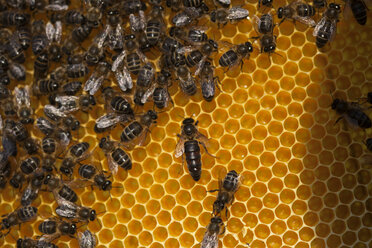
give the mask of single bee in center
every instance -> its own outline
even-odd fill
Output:
[[[212,156],[208,151],[206,147],[207,141],[208,143],[208,138],[199,132],[197,128],[198,121],[195,122],[195,120],[191,118],[187,118],[183,120],[181,130],[182,128],[181,134],[177,135],[180,139],[176,147],[175,154],[176,159],[181,156],[185,153],[186,162],[191,176],[195,181],[199,181],[201,176],[201,156],[199,144],[201,144],[209,155]]]

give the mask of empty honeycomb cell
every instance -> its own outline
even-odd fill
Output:
[[[305,241],[309,241],[313,239],[314,235],[314,233],[313,229],[312,229],[308,227],[303,227],[299,232],[299,236],[301,240]]]
[[[239,130],[240,126],[239,122],[236,120],[229,120],[225,123],[225,127],[224,129],[228,132],[232,134],[234,134]]]
[[[191,247],[194,243],[194,238],[191,234],[187,233],[183,233],[185,234],[182,234],[179,240],[182,247]]]
[[[278,193],[282,190],[283,186],[282,180],[281,180],[277,178],[273,178],[269,181],[268,185],[268,189],[272,192],[274,193]]]
[[[371,182],[371,173],[369,171],[365,170],[360,170],[359,172],[358,170],[357,179],[359,184],[367,184]]]
[[[363,242],[367,242],[370,241],[371,237],[371,230],[367,228],[361,228],[358,233],[358,239]]]
[[[271,96],[263,96],[265,97],[261,98],[261,106],[266,109],[269,110],[273,108],[276,104],[275,98]],[[258,118],[259,116],[262,111],[260,111],[257,115]]]
[[[287,117],[287,112],[285,108],[280,106],[278,106],[273,109],[272,114],[273,118],[277,120],[282,121]]]
[[[341,147],[337,147],[334,151],[334,156],[336,160],[341,161],[345,161],[347,158],[349,154],[348,155],[348,150],[345,148]]]
[[[276,156],[279,161],[286,162],[291,158],[291,153],[290,149],[282,147],[283,148],[279,148],[276,152]],[[282,174],[283,170],[282,171],[281,169],[277,171],[278,175],[283,176],[286,174]],[[280,168],[279,166],[278,168]]]
[[[142,230],[142,226],[141,222],[140,222],[136,220],[132,220],[128,225],[128,229],[129,233],[130,233],[134,235],[138,235]]]
[[[244,109],[241,105],[237,104],[233,104],[229,109],[229,113],[230,117],[235,118],[239,118],[243,115],[244,111]]]
[[[285,222],[281,220],[276,219],[271,225],[270,227],[271,231],[275,234],[281,235],[282,234],[286,231],[287,227]]]
[[[144,206],[139,204],[135,204],[137,205],[133,206],[132,211],[132,216],[137,219],[142,219],[146,214],[146,210]]]
[[[113,238],[113,234],[111,230],[107,229],[104,229],[99,232],[99,238],[100,242],[105,243],[103,244],[107,244],[110,243]]]
[[[273,95],[271,94],[276,94],[277,91],[278,93],[279,88],[279,84],[275,81],[270,80],[266,82],[264,86],[265,93],[268,94]]]
[[[317,101],[313,99],[308,98],[308,99],[305,100],[303,104],[304,110],[307,112],[315,112],[317,110],[318,106]]]
[[[291,101],[291,96],[288,92],[284,91],[280,91],[277,95],[276,99],[278,104],[284,105],[284,106],[288,105]]]
[[[298,68],[299,69],[297,64],[293,62],[288,62],[284,65],[283,69],[285,74],[290,76],[294,76],[298,72]]]
[[[335,217],[333,209],[327,208],[323,208],[320,212],[319,216],[322,221],[325,222],[331,222]]]
[[[258,215],[259,220],[265,224],[269,224],[272,223],[275,217],[273,211],[272,211],[268,209],[264,209],[260,211]]]
[[[252,130],[253,138],[260,140],[262,140],[266,138],[267,134],[267,129],[263,126],[257,126]]]
[[[129,194],[125,194],[121,200],[121,204],[125,207],[127,208],[131,208],[135,203],[135,197],[133,195]]]
[[[350,87],[351,83],[350,78],[345,76],[341,76],[339,77],[335,80],[337,87],[337,88],[342,89],[348,89]]]
[[[253,141],[248,145],[248,149],[251,154],[255,155],[259,155],[261,154],[263,150],[263,146],[262,142],[257,141]]]
[[[158,201],[154,200],[150,200],[146,205],[146,211],[150,214],[157,214],[159,212],[160,208],[160,203]]]
[[[287,219],[291,213],[291,211],[288,205],[283,204],[279,204],[276,208],[275,210],[275,214],[277,218],[283,219]]]
[[[268,73],[267,73],[269,78],[273,80],[279,80],[283,75],[283,71],[281,67],[277,66],[272,66],[268,69]],[[265,88],[267,87],[265,84]]]
[[[265,148],[266,150],[271,151],[275,151],[279,146],[279,142],[278,138],[270,136],[266,138],[264,142]]]
[[[303,218],[304,223],[309,226],[314,226],[319,222],[319,218],[317,213],[309,211],[309,212],[306,213]]]
[[[291,60],[298,61],[302,56],[301,50],[299,48],[295,47],[291,47],[288,51],[288,58]],[[301,61],[300,63],[300,69],[301,67]]]
[[[338,200],[338,196],[336,194],[332,193],[327,193],[324,197],[324,204],[329,207],[332,208],[337,206],[339,202]]]
[[[164,169],[157,169],[154,174],[154,178],[156,182],[160,183],[164,183],[168,178],[168,174],[166,170]],[[159,160],[160,160],[164,160],[160,157],[159,156]],[[160,164],[162,163],[159,161],[159,165]]]
[[[342,183],[345,188],[347,188],[351,189],[355,187],[356,183],[357,183],[356,178],[354,175],[350,174],[347,174],[342,177]]]
[[[263,182],[265,182],[269,180],[270,178],[271,180],[272,175],[271,170],[268,168],[266,168],[262,167],[257,170],[257,179]]]
[[[306,146],[302,144],[295,144],[294,146],[293,144],[292,150],[293,156],[297,158],[301,158],[305,156],[307,151],[306,148]]]
[[[255,234],[258,238],[265,239],[269,236],[270,232],[270,228],[266,225],[260,224],[257,226],[256,226],[255,230]]]
[[[351,230],[357,230],[359,229],[361,225],[361,221],[359,217],[353,216],[351,216],[347,221],[347,227]]]
[[[157,143],[151,142],[153,143],[151,143],[147,146],[148,148],[148,155],[155,157],[158,157],[161,153],[161,146]]]
[[[104,226],[110,228],[114,227],[116,225],[117,221],[116,217],[114,216],[116,215],[110,214],[105,214],[102,219],[103,223]]]
[[[360,169],[360,166],[357,160],[352,158],[345,161],[347,162],[344,163],[344,167],[346,170],[346,171],[351,173],[354,174]]]
[[[321,124],[325,124],[329,120],[328,111],[322,110],[318,110],[315,114],[315,119],[317,123]]]
[[[365,211],[365,207],[363,203],[363,202],[358,201],[354,201],[351,205],[351,212],[355,215],[362,215]]]
[[[366,199],[368,195],[367,188],[365,186],[359,185],[355,188],[354,187],[354,191],[353,193],[356,199],[359,200],[364,200]]]
[[[220,107],[224,108],[230,106],[232,102],[232,100],[231,96],[230,96],[226,94],[222,94],[218,96],[217,102]]]
[[[289,104],[287,108],[288,108],[288,113],[290,116],[297,117],[301,115],[303,111],[303,110],[302,106],[298,103],[293,102]]]
[[[318,211],[322,209],[323,205],[322,199],[321,198],[316,196],[312,196],[309,200],[308,204],[310,209],[316,211]]]
[[[139,242],[141,245],[148,246],[153,242],[152,234],[151,233],[147,231],[144,231],[140,233],[138,237]]]
[[[283,236],[283,242],[288,245],[291,245],[292,246],[296,244],[298,240],[298,234],[294,232],[289,230],[290,231],[285,232]]]
[[[247,202],[247,207],[250,212],[254,212],[254,213],[259,211],[262,207],[262,203],[260,199],[253,197],[251,197]]]
[[[228,115],[226,111],[222,109],[217,109],[219,110],[214,111],[213,115],[213,119],[218,123],[223,123],[227,120],[228,116]]]
[[[339,219],[336,219],[332,224],[331,226],[332,230],[332,232],[338,234],[342,234],[346,229],[346,225],[344,221]]]
[[[271,113],[268,111],[262,110],[257,113],[257,122],[260,124],[264,125],[268,124],[271,120]]]
[[[312,70],[314,65],[313,66],[313,61],[311,59],[307,58],[303,57],[305,58],[302,58],[299,62],[299,68],[301,71],[308,72]]]
[[[350,214],[350,210],[348,206],[346,205],[338,205],[335,212],[337,217],[341,219],[346,219]]]
[[[322,196],[327,192],[325,183],[321,182],[322,181],[318,181],[316,182],[312,185],[312,192],[315,194],[313,195]]]
[[[329,235],[331,230],[330,229],[329,225],[322,223],[320,223],[316,226],[315,231],[318,237],[325,238]]]
[[[293,134],[289,132],[285,132],[281,134],[280,138],[280,142],[282,146],[290,147],[294,144],[295,140],[295,138]]]
[[[251,191],[254,196],[261,197],[266,194],[267,190],[267,188],[265,184],[260,182],[256,182],[251,188]]]
[[[235,159],[243,159],[247,156],[248,152],[245,146],[239,145],[237,145],[237,147],[236,145],[232,151],[232,154]]]
[[[295,194],[292,190],[288,189],[284,189],[281,193],[280,191],[280,200],[285,203],[289,204],[292,203],[295,198]]]
[[[195,185],[195,181],[187,174],[182,177],[180,181],[181,187],[185,188],[186,189],[190,189]],[[190,195],[188,191],[179,191],[177,195],[177,201],[184,202],[184,201],[180,199],[180,197],[184,197],[185,199],[189,199],[190,197]]]
[[[342,236],[342,239],[343,243],[347,245],[351,245],[354,244],[357,238],[356,234],[354,232],[349,231],[345,232]]]

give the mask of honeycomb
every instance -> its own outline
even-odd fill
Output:
[[[80,229],[89,228],[98,237],[98,247],[120,248],[143,247],[159,248],[198,247],[211,217],[212,207],[216,195],[205,191],[217,188],[219,180],[231,169],[241,174],[242,184],[236,194],[234,203],[229,207],[230,216],[225,223],[227,227],[226,233],[220,237],[220,247],[243,247],[260,248],[294,247],[298,248],[345,247],[367,248],[372,246],[372,201],[371,166],[361,163],[361,158],[368,152],[362,141],[371,136],[371,131],[352,130],[342,122],[335,125],[336,115],[330,108],[332,98],[330,94],[350,101],[366,95],[372,88],[372,13],[368,12],[367,26],[360,26],[353,20],[341,20],[337,26],[337,35],[331,44],[321,51],[316,48],[312,30],[301,24],[287,21],[277,28],[277,54],[260,54],[258,48],[253,52],[249,60],[245,60],[242,68],[226,71],[216,67],[216,73],[222,82],[213,102],[204,101],[200,91],[191,98],[186,97],[174,83],[170,89],[175,106],[160,114],[157,124],[152,129],[145,146],[136,148],[130,152],[134,167],[128,172],[121,171],[113,179],[115,188],[109,193],[85,188],[77,190],[82,205],[93,208],[99,213],[100,222],[91,222]],[[210,157],[202,150],[202,175],[199,182],[193,181],[181,160],[173,156],[182,119],[193,115],[199,122],[199,130],[211,139],[208,149],[216,158]],[[256,35],[250,19],[219,28],[213,24],[207,36],[239,44]],[[82,113],[77,116],[83,125],[76,137],[81,141],[86,141],[94,148],[102,135],[96,135],[93,130],[95,119],[104,113],[103,103],[88,114]],[[40,219],[34,222],[11,229],[11,234],[0,240],[1,248],[15,247],[15,237],[34,237],[41,234],[37,229]],[[19,205],[16,191],[7,188],[0,193],[0,215],[9,213]],[[33,205],[41,212],[53,212],[56,206],[52,194],[43,191]],[[240,5],[249,10],[251,18],[257,11],[257,1],[232,1],[232,5]],[[107,169],[106,156],[97,148],[90,159],[96,163],[102,162]],[[56,243],[61,247],[78,247],[76,239],[62,238]],[[111,131],[112,138],[119,141],[120,129]],[[274,5],[275,9],[286,4],[284,0],[275,0]],[[48,101],[43,98],[38,102],[34,99],[35,109]],[[28,71],[32,73],[32,64],[26,64]],[[41,134],[36,130],[32,130],[34,137]],[[40,108],[35,115],[42,116]],[[215,66],[220,56],[215,56]]]

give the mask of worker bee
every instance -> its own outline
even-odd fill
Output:
[[[209,9],[207,5],[203,2],[200,6],[196,7],[186,7],[172,18],[172,24],[173,24],[177,27],[184,27],[192,23],[192,22],[196,22],[200,17],[207,13],[208,13]]]
[[[207,191],[210,192],[214,192],[218,191],[217,199],[215,201],[213,205],[213,214],[215,215],[219,215],[226,207],[226,218],[228,212],[227,205],[232,203],[234,200],[234,195],[235,193],[238,189],[240,184],[239,180],[239,176],[237,172],[234,170],[230,170],[227,174],[223,181],[219,179],[219,187],[218,189]]]
[[[210,15],[210,20],[215,23],[219,25],[225,25],[229,22],[233,22],[238,21],[245,19],[247,19],[249,15],[249,11],[246,9],[239,7],[235,6],[228,9],[224,8],[220,8],[211,12]]]
[[[111,64],[106,61],[101,61],[103,62],[99,62],[95,70],[86,82],[84,86],[84,91],[89,92],[90,95],[94,95],[99,89],[103,82],[106,78],[111,68]]]
[[[178,81],[179,79],[179,85],[181,89],[186,95],[191,96],[195,95],[197,90],[196,81],[194,77],[191,74],[188,67],[184,66],[179,66],[181,67],[178,67],[176,72],[177,78]]]
[[[6,29],[1,29],[0,34],[1,35],[0,40],[3,40],[0,44],[3,43],[4,47],[4,51],[8,56],[10,60],[16,63],[22,64],[24,63],[26,59],[24,51],[21,44],[20,43],[16,33],[13,34],[10,30]]]
[[[162,6],[158,5],[160,6],[153,6],[150,15],[151,18],[147,21],[145,32],[147,40],[151,47],[152,46],[156,46],[159,41],[161,37],[161,36],[164,32],[165,24],[163,18],[163,14],[164,10]]]
[[[59,90],[60,84],[60,83],[52,79],[43,79],[39,80],[33,84],[33,88],[32,88],[34,96],[35,95],[48,95],[54,93],[55,93]]]
[[[66,95],[70,96],[75,95],[82,89],[82,83],[79,81],[72,81],[67,83],[63,85],[62,84],[61,92]]]
[[[264,14],[259,18],[256,16],[254,16],[255,22],[254,21],[256,31],[259,33],[263,34],[267,34],[272,32],[274,28],[273,17],[271,14]]]
[[[58,204],[59,205],[56,209],[56,214],[60,217],[66,218],[68,219],[72,219],[76,221],[82,221],[88,223],[89,221],[93,221],[96,219],[97,215],[95,210],[90,208],[81,206],[71,202],[65,200],[61,200]]]
[[[53,99],[56,103],[59,110],[60,111],[66,114],[78,111],[78,110],[82,110],[84,112],[88,112],[91,108],[91,107],[96,105],[96,101],[93,95],[81,95],[79,96],[57,96]]]
[[[117,142],[111,141],[109,137],[102,137],[99,143],[99,147],[102,149],[106,156],[108,161],[108,166],[113,175],[117,174],[119,166],[125,170],[130,170],[132,167],[132,163],[131,159],[127,153],[122,149],[117,146],[121,145]]]
[[[339,16],[339,15],[341,11],[340,5],[333,3],[332,2],[324,13],[321,19],[317,24],[314,29],[313,34],[316,38],[316,44],[318,48],[322,48],[329,42],[327,41],[331,41],[336,33],[337,24]]]
[[[84,182],[89,182],[91,186],[96,186],[101,190],[106,191],[110,191],[112,187],[112,183],[109,179],[108,181],[109,176],[106,176],[103,171],[99,169],[92,165],[86,164],[84,164],[79,167],[78,173],[83,179],[84,177]]]
[[[60,172],[66,175],[72,176],[73,170],[76,164],[77,163],[84,160],[91,155],[88,151],[89,147],[90,147],[89,143],[85,142],[82,142],[75,145],[71,146],[66,157],[62,160],[62,163],[60,168]]]
[[[134,14],[133,13],[129,15],[129,19],[130,25],[131,30],[135,33],[138,33],[144,31],[146,26],[146,17],[144,11],[140,10],[138,13],[138,16]]]
[[[14,91],[15,93],[15,100],[18,110],[18,117],[20,118],[20,122],[23,124],[31,124],[35,121],[32,117],[33,113],[33,111],[31,107],[30,96],[30,91],[29,86],[26,86],[22,88],[15,87]]]
[[[10,63],[9,65],[8,74],[10,78],[15,80],[18,81],[25,81],[26,79],[26,72],[25,68],[22,64],[16,63]]]
[[[259,18],[255,16],[255,30],[260,35],[256,37],[252,37],[252,39],[258,39],[260,40],[261,52],[267,53],[270,55],[271,53],[275,53],[276,45],[276,37],[273,33],[274,28],[273,19],[271,14],[264,14]]]
[[[21,171],[17,169],[17,172],[16,170],[11,178],[10,177],[9,183],[13,188],[17,189],[22,190],[24,179],[25,181],[25,176]]]
[[[125,57],[126,57],[127,53],[124,49],[120,54],[112,58],[114,59],[111,69],[114,72],[119,88],[124,92],[133,88],[133,81],[127,66],[124,61]],[[122,66],[122,70],[118,69]]]
[[[57,203],[67,201],[74,203],[78,200],[78,196],[77,195],[71,188],[71,187],[78,188],[79,186],[78,182],[72,181],[66,182],[54,176],[50,176],[52,177],[46,182],[47,184],[47,189],[52,192]]]
[[[30,137],[28,130],[26,128],[21,122],[18,121],[16,122],[9,123],[8,127],[6,128],[6,132],[18,142],[23,142],[28,138]]]
[[[72,30],[71,35],[70,37],[75,44],[80,44],[85,40],[88,38],[92,31],[92,27],[86,23],[81,25],[80,25],[76,27]]]
[[[31,43],[31,40],[32,36],[29,28],[24,26],[20,27],[19,27],[16,32],[17,32],[19,42],[21,46],[24,51],[27,50]]]
[[[27,206],[31,204],[38,196],[40,190],[43,185],[47,184],[48,180],[51,178],[51,174],[46,175],[43,171],[36,171],[32,176],[30,180],[29,184],[23,192],[21,196],[21,200],[20,201],[22,206]]]
[[[134,120],[131,122],[126,126],[121,134],[120,138],[123,143],[131,146],[132,145],[137,145],[142,146],[146,140],[147,135],[150,130],[150,126],[155,123],[158,117],[157,113],[151,110],[149,110],[144,114],[139,117],[139,120]]]
[[[202,94],[205,100],[209,102],[213,100],[215,94],[216,88],[220,82],[219,78],[214,76],[214,68],[208,60],[204,64],[203,68],[201,70],[200,77],[200,81]]]
[[[170,7],[172,11],[175,12],[179,12],[181,10],[182,6],[181,0],[166,0],[166,5],[169,9]]]
[[[11,10],[7,11],[4,11],[0,12],[0,22],[1,26],[6,26],[4,27],[13,26],[17,26],[17,27],[26,25],[29,21],[30,19],[30,15],[25,13],[20,12]]]
[[[39,117],[36,121],[36,125],[40,131],[49,137],[55,138],[62,146],[62,147],[66,147],[70,142],[71,138],[71,133],[67,130],[65,130],[57,126],[47,119],[43,117]]]
[[[58,11],[64,11],[68,9],[70,2],[69,0],[49,0],[49,4],[44,7],[45,10]]]
[[[147,100],[147,98],[152,94],[151,90],[152,89],[148,90],[152,84],[154,80],[155,76],[155,70],[154,66],[150,61],[143,66],[141,68],[138,75],[137,81],[136,90],[134,94],[134,103],[141,106],[145,104]]]
[[[340,121],[341,119],[345,118],[349,124],[353,127],[359,127],[364,129],[372,127],[372,123],[370,118],[363,111],[363,110],[357,102],[348,102],[338,98],[334,98],[331,106],[333,110],[335,110],[337,114],[341,115],[336,121],[336,123]]]
[[[62,34],[62,22],[58,20],[59,21],[55,21],[54,25],[49,21],[47,22],[45,30],[46,30],[46,35],[48,39],[49,43],[48,48],[48,53],[50,57],[51,60],[55,62],[59,62],[61,59],[63,55],[62,53],[62,49],[60,45]]]
[[[37,20],[32,23],[32,37],[31,44],[32,50],[35,55],[37,55],[40,53],[47,47],[48,43],[48,39],[46,35],[45,23],[41,20]]]
[[[46,220],[39,224],[38,228],[41,233],[43,233],[39,240],[42,241],[46,242],[50,242],[60,237],[65,235],[70,237],[75,238],[74,234],[75,235],[77,227],[75,223],[73,222],[69,222],[65,221],[55,218],[51,218]]]
[[[43,51],[37,55],[35,60],[34,63],[34,77],[39,79],[40,78],[46,78],[49,67],[49,56],[47,52],[48,51]]]
[[[169,31],[169,35],[172,37],[176,38],[184,42],[196,45],[200,45],[208,41],[208,37],[206,33],[207,27],[193,27],[185,30],[185,28],[177,27],[171,27]],[[175,47],[174,51],[182,47],[182,44],[177,44]],[[167,50],[169,49],[164,49]]]
[[[361,25],[365,25],[367,21],[367,12],[368,8],[364,1],[362,0],[343,0],[345,1],[347,6],[344,7],[351,10],[353,15],[356,21]]]
[[[14,226],[19,225],[23,223],[28,222],[36,218],[37,214],[37,208],[35,207],[28,206],[24,207],[21,207],[10,213],[4,216],[2,217],[4,217],[1,221],[0,230],[2,233],[0,234],[1,237],[5,236],[10,232],[10,228]],[[8,230],[5,234],[2,232]]]
[[[92,248],[96,247],[97,241],[96,242],[96,237],[88,230],[86,230],[86,231],[78,233],[78,237],[79,247],[82,248]]]
[[[170,85],[171,74],[167,71],[166,70],[162,70],[161,72],[157,74],[156,80],[156,84],[151,88],[155,88],[154,89],[152,93],[152,98],[156,107],[160,109],[167,107],[169,102],[173,103],[172,99],[169,93],[168,88]]]
[[[243,59],[247,58],[248,59],[250,55],[253,51],[253,47],[251,43],[250,42],[246,42],[238,45],[232,45],[228,43],[226,47],[230,47],[230,49],[224,53],[222,55],[219,59],[219,65],[223,67],[233,68],[239,64],[241,64],[241,68],[243,65]],[[224,44],[226,44],[225,41]]]
[[[184,153],[185,156],[189,172],[191,176],[195,181],[199,181],[201,176],[201,156],[199,144],[201,144],[209,155],[212,156],[208,151],[206,145],[208,142],[208,138],[199,132],[197,128],[198,121],[195,122],[195,120],[191,118],[187,118],[183,120],[181,128],[182,129],[181,134],[177,134],[177,137],[179,137],[179,140],[176,146],[175,153],[175,158],[181,157]]]
[[[201,244],[201,248],[218,248],[218,235],[222,235],[225,231],[225,227],[221,218],[217,216],[213,217],[212,217],[205,233]]]
[[[282,19],[279,24],[279,25],[286,19],[291,19],[294,21],[298,21],[312,27],[315,27],[316,25],[315,21],[311,18],[315,15],[315,8],[311,5],[304,3],[299,0],[298,0],[278,9],[277,14],[279,19]]]
[[[4,86],[5,85],[9,85],[11,81],[10,82],[10,78],[8,74],[9,65],[9,61],[8,60],[4,55],[0,55],[0,85]]]
[[[17,240],[17,244],[16,248],[58,248],[55,244],[48,242],[38,240],[34,240],[30,238],[26,238],[22,239],[21,238]]]
[[[181,43],[177,40],[173,38],[167,36],[165,37],[164,37],[161,45],[161,49],[163,53],[171,54],[172,53],[176,52],[178,49],[183,47],[182,43]],[[183,32],[183,28],[173,27],[174,33],[169,34],[176,37],[177,34],[177,38],[181,39],[178,34],[178,31],[176,30],[180,30],[180,32]],[[171,29],[172,31],[172,28]]]

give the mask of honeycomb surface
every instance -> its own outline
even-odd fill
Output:
[[[220,67],[215,70],[221,81],[220,89],[211,103],[204,101],[199,90],[195,97],[187,98],[174,83],[170,90],[175,106],[159,115],[158,123],[153,127],[144,147],[137,147],[129,153],[133,161],[133,168],[127,172],[121,171],[113,178],[115,188],[109,193],[86,188],[77,190],[81,204],[95,209],[99,214],[100,223],[91,221],[87,227],[96,234],[99,242],[98,247],[146,247],[157,248],[198,247],[211,217],[212,205],[216,195],[205,191],[217,188],[219,180],[230,170],[235,170],[242,175],[242,184],[230,209],[226,233],[220,237],[220,244],[224,247],[246,247],[247,242],[251,248],[271,247],[321,248],[352,247],[363,248],[372,247],[372,201],[371,166],[361,163],[361,157],[368,153],[362,141],[371,136],[371,131],[351,130],[342,122],[335,125],[336,115],[330,108],[332,98],[330,94],[350,101],[366,95],[372,88],[372,14],[370,10],[366,26],[360,26],[353,20],[340,20],[336,37],[331,44],[321,51],[316,48],[312,29],[287,21],[277,28],[277,54],[273,54],[271,58],[255,49],[249,60],[245,60],[243,67],[225,72]],[[173,156],[181,123],[184,117],[193,116],[199,121],[199,129],[211,139],[208,149],[216,158],[210,157],[202,150],[202,175],[199,182],[194,182],[180,160]],[[213,23],[207,34],[217,40],[223,39],[237,45],[256,35],[251,20],[245,20],[235,24],[229,24],[219,29]],[[77,115],[83,126],[77,135],[79,141],[88,141],[93,148],[103,135],[96,135],[93,130],[95,119],[105,112],[101,103],[88,114]],[[40,219],[31,223],[13,228],[11,234],[0,240],[1,248],[15,247],[14,237],[34,237],[41,234],[37,229]],[[0,215],[6,214],[18,206],[17,192],[7,188],[0,193]],[[53,212],[56,206],[51,194],[43,192],[33,205],[37,206],[40,212]],[[241,5],[250,11],[250,16],[258,14],[256,1],[232,1],[232,5]],[[106,158],[100,149],[96,149],[91,159],[107,168]],[[77,240],[62,237],[57,243],[61,247],[78,247]],[[48,101],[44,98],[39,101],[34,98],[35,108],[40,107]],[[119,140],[120,129],[115,129],[111,133],[113,139]],[[286,4],[284,0],[274,0],[275,9]],[[33,130],[34,137],[40,135],[37,130]],[[35,115],[42,116],[40,108]],[[31,73],[32,65],[26,65]],[[218,55],[214,62],[218,64]]]

